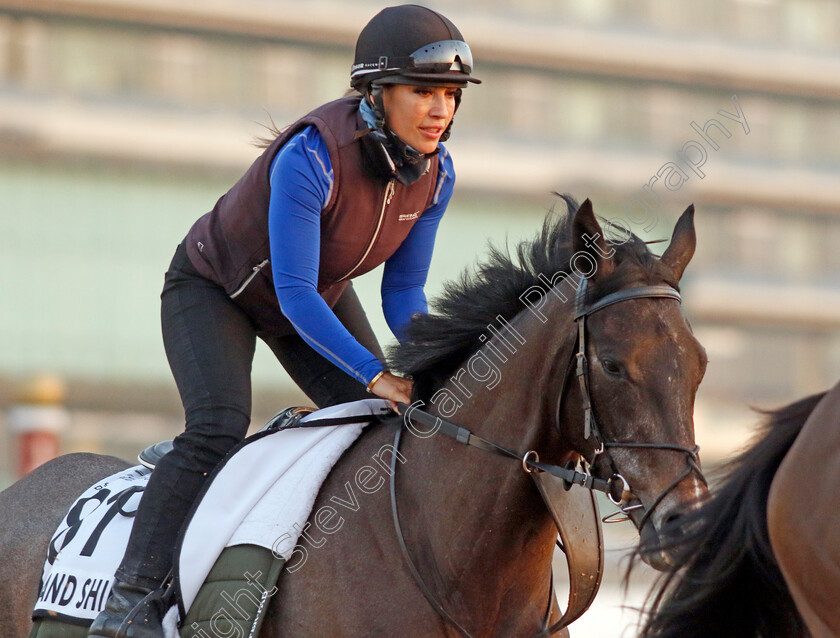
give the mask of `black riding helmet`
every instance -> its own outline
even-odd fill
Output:
[[[430,85],[456,86],[455,109],[460,105],[461,90],[468,82],[477,83],[482,82],[471,76],[473,63],[471,51],[456,26],[444,16],[430,9],[417,5],[401,5],[386,8],[372,18],[359,35],[356,45],[354,63],[351,69],[351,86],[365,96],[362,112],[371,127],[365,146],[378,145],[384,150],[384,163],[375,161],[388,174],[396,176],[402,183],[411,183],[420,177],[428,165],[428,157],[402,141],[386,124],[382,87],[389,84]],[[444,142],[449,138],[452,122],[440,138]],[[383,155],[369,149],[372,156]]]
[[[471,51],[457,27],[446,17],[428,8],[416,5],[402,5],[384,9],[370,20],[360,34],[356,45],[354,63],[351,69],[351,86],[365,94],[371,83],[435,84],[444,83],[465,86],[467,82],[480,83],[478,79],[471,77],[473,63]]]

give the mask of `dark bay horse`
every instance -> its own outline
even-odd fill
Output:
[[[514,257],[494,249],[488,261],[447,288],[434,314],[414,318],[408,343],[392,353],[393,367],[414,376],[417,398],[430,411],[522,455],[534,450],[542,461],[559,465],[585,458],[594,475],[605,478],[619,472],[627,482],[620,499],[649,545],[669,535],[707,490],[696,462],[693,422],[694,395],[705,371],[706,357],[684,317],[675,290],[696,246],[692,206],[681,216],[661,259],[633,234],[607,239],[587,199],[580,207],[568,197],[569,215],[549,217],[537,239],[519,246]],[[457,636],[524,638],[544,633],[556,528],[521,461],[493,455],[442,436],[404,435],[394,487],[406,546],[429,590],[464,630],[456,630],[425,600],[404,561],[394,530],[388,489],[373,489],[377,482],[369,473],[360,484],[359,474],[394,435],[385,427],[369,428],[338,462],[322,488],[312,513],[338,498],[348,505],[339,512],[346,523],[331,535],[309,530],[305,559],[281,576],[259,636],[369,636],[419,638]],[[74,498],[89,484],[127,465],[110,457],[71,455],[42,466],[0,495],[0,636],[12,638],[26,637],[48,540]],[[656,552],[646,559],[662,567],[668,555]],[[575,296],[587,312],[576,321]],[[586,374],[576,376],[576,359]]]
[[[807,397],[769,414],[754,444],[728,464],[726,476],[709,501],[687,516],[686,529],[691,530],[679,544],[672,543],[670,549],[682,557],[651,593],[651,610],[641,635],[648,638],[696,638],[712,636],[727,638],[828,638],[840,636],[840,518],[836,487],[840,482],[840,384],[828,392]]]

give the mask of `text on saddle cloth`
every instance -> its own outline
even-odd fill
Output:
[[[38,596],[33,616],[85,620],[93,620],[102,609],[110,591],[114,572],[124,554],[136,510],[151,471],[141,465],[123,471],[101,480],[84,492],[76,501],[58,527],[49,544]]]

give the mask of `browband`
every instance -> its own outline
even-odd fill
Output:
[[[679,292],[670,286],[666,285],[658,285],[638,287],[618,291],[605,296],[590,306],[585,305],[586,290],[588,279],[582,276],[577,289],[575,299],[574,319],[589,315],[613,304],[636,298],[649,298],[653,297],[668,298],[681,302],[681,297]]]

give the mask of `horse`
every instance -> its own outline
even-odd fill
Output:
[[[549,214],[537,236],[511,250],[491,247],[490,257],[446,287],[432,314],[414,316],[407,341],[390,352],[390,365],[415,379],[415,403],[433,416],[451,420],[499,446],[516,451],[515,459],[494,455],[443,436],[404,436],[391,486],[400,511],[402,542],[427,590],[440,603],[437,609],[425,598],[402,553],[394,527],[388,490],[375,490],[376,476],[366,475],[367,491],[353,490],[360,472],[394,436],[388,427],[368,427],[331,470],[312,511],[317,512],[335,497],[354,506],[341,512],[344,525],[332,534],[321,534],[312,518],[305,563],[281,575],[258,636],[265,638],[284,636],[528,637],[556,632],[545,626],[560,616],[551,588],[553,555],[558,531],[529,476],[527,462],[537,459],[560,466],[582,460],[587,478],[620,485],[616,498],[650,543],[678,532],[682,519],[708,491],[697,461],[693,420],[694,397],[705,370],[706,353],[695,338],[679,304],[678,283],[696,248],[693,205],[681,215],[660,258],[632,232],[605,234],[588,199],[581,204],[564,195],[568,212]],[[49,538],[74,499],[85,486],[128,465],[114,458],[83,454],[60,457],[29,474],[0,495],[0,635],[10,638],[26,637]],[[667,552],[647,555],[648,562],[661,568],[667,561]]]
[[[725,476],[711,499],[685,517],[686,536],[668,547],[679,558],[651,591],[641,636],[645,638],[688,638],[714,636],[729,638],[826,638],[840,636],[840,536],[835,494],[830,489],[840,478],[840,384],[828,392],[811,395],[768,413],[751,446],[725,465]]]

